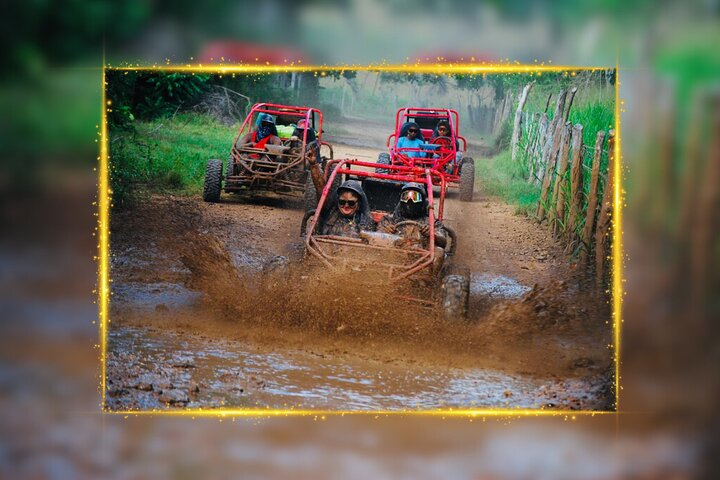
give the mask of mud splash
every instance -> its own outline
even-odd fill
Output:
[[[268,282],[258,266],[278,250],[286,254],[301,245],[295,229],[283,225],[281,216],[264,206],[200,204],[201,215],[191,211],[181,222],[164,221],[168,231],[150,231],[164,257],[159,270],[145,272],[121,264],[121,281],[114,281],[112,344],[112,403],[116,408],[201,405],[209,407],[227,405],[322,405],[332,408],[432,408],[440,404],[471,406],[502,405],[537,407],[601,405],[610,409],[612,397],[607,369],[611,362],[604,325],[578,301],[578,287],[561,282],[547,282],[531,288],[510,277],[477,273],[472,276],[471,300],[472,314],[468,322],[447,322],[433,311],[397,301],[403,287],[383,282],[359,284],[343,273],[336,274],[301,263]],[[192,358],[193,367],[178,367],[173,353]],[[194,204],[173,202],[168,207],[177,215]],[[143,225],[159,225],[151,219],[143,219]],[[461,258],[476,259],[471,251]],[[152,217],[168,210],[146,213]],[[233,224],[228,218],[241,215]]]

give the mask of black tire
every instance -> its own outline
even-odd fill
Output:
[[[377,163],[379,164],[386,165],[390,165],[391,163],[391,158],[389,154],[385,152],[378,154],[378,158]],[[381,168],[376,168],[376,173],[388,174],[389,173],[389,169]]]
[[[205,174],[203,194],[203,200],[207,202],[218,202],[220,199],[222,175],[222,160],[212,159],[207,162]]]
[[[444,277],[442,284],[442,311],[444,319],[452,321],[465,320],[467,316],[469,297],[469,279],[466,275],[451,274]]]
[[[262,271],[262,284],[265,289],[273,289],[281,287],[288,279],[290,264],[289,259],[285,256],[277,255],[272,257],[264,263]]]
[[[304,199],[304,208],[305,212],[316,209],[318,198],[317,192],[312,178],[312,175],[308,172],[305,184]]]
[[[462,160],[460,174],[459,199],[463,202],[468,202],[472,201],[473,197],[475,177],[474,159],[467,157]]]
[[[228,159],[226,171],[226,176],[229,176],[234,175],[234,160],[232,156]]]

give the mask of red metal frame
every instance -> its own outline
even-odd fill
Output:
[[[316,211],[308,225],[305,238],[306,251],[330,268],[336,268],[337,263],[355,263],[367,265],[367,261],[360,255],[338,257],[329,252],[327,246],[332,245],[387,251],[408,258],[404,263],[373,263],[373,267],[387,267],[388,278],[392,281],[404,279],[432,266],[435,259],[435,245],[434,238],[435,228],[434,221],[429,222],[429,243],[427,249],[418,246],[405,248],[381,246],[365,244],[361,239],[328,235],[316,235],[315,229],[324,205],[330,193],[334,179],[339,175],[390,180],[402,182],[414,182],[424,184],[427,190],[430,219],[442,220],[446,187],[446,179],[442,173],[431,169],[401,165],[389,165],[386,170],[394,173],[379,173],[375,171],[377,164],[353,159],[329,161],[326,170],[326,183],[317,205]],[[435,214],[433,184],[441,184],[437,218]],[[352,169],[351,167],[367,168],[367,170]]]
[[[448,182],[455,184],[460,181],[459,170],[460,164],[456,161],[458,152],[463,153],[467,150],[467,142],[465,138],[459,135],[459,113],[453,109],[405,107],[397,110],[395,120],[395,132],[387,138],[386,145],[389,149],[391,164],[396,165],[418,166],[432,169],[441,172]],[[443,145],[433,150],[418,148],[399,148],[395,146],[399,137],[403,124],[407,122],[409,118],[423,118],[447,119],[452,133],[450,145]],[[412,157],[408,155],[413,152],[423,152],[423,157]],[[453,165],[451,174],[447,172],[446,168],[449,163]],[[462,148],[458,149],[457,141],[461,143]]]
[[[278,104],[266,103],[255,103],[246,117],[233,143],[234,146],[244,133],[246,127],[252,120],[255,113],[267,113],[273,115],[282,115],[297,116],[299,120],[304,118],[309,126],[313,113],[317,113],[319,120],[319,126],[316,130],[318,143],[321,143],[322,135],[323,115],[321,111],[315,108],[302,106],[290,106]],[[303,147],[307,142],[307,129],[305,129],[303,136]],[[248,132],[252,129],[251,125]]]
[[[230,155],[234,162],[241,165],[243,169],[241,174],[226,177],[225,191],[240,191],[246,188],[261,185],[271,185],[275,188],[284,188],[285,193],[296,194],[304,189],[304,180],[294,178],[290,179],[286,176],[299,168],[300,164],[306,161],[305,155],[295,155],[284,153],[277,153],[268,158],[264,149],[255,149],[251,147],[238,148],[237,143],[241,137],[252,130],[257,115],[263,113],[286,116],[296,117],[297,121],[304,119],[307,125],[317,130],[317,141],[319,146],[326,145],[333,149],[330,145],[322,141],[323,114],[319,109],[302,106],[292,106],[268,103],[258,103],[253,105],[240,128],[231,147]],[[308,127],[303,132],[301,153],[306,151],[307,143]]]

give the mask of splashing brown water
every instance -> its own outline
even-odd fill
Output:
[[[449,322],[440,318],[436,311],[399,301],[397,295],[404,286],[400,284],[358,282],[347,272],[334,272],[302,263],[294,266],[277,281],[265,282],[257,276],[238,271],[222,244],[213,236],[189,230],[180,242],[180,258],[191,273],[186,285],[204,293],[204,304],[214,312],[219,328],[232,332],[260,331],[265,338],[284,339],[299,335],[305,343],[310,337],[313,343],[330,343],[376,350],[394,351],[403,350],[405,358],[423,357],[442,362],[452,358],[454,364],[503,366],[529,373],[552,371],[572,376],[573,367],[568,367],[568,357],[593,357],[592,363],[607,365],[607,359],[595,352],[587,352],[587,343],[556,341],[559,335],[576,340],[583,335],[587,336],[588,310],[577,306],[577,293],[570,294],[565,282],[556,282],[547,287],[536,286],[521,298],[498,302],[482,316],[475,314],[466,322]]]

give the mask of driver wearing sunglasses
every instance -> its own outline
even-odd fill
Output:
[[[399,201],[393,213],[383,216],[378,225],[378,230],[382,232],[403,235],[409,243],[424,244],[429,237],[430,228],[429,224],[428,205],[425,187],[418,183],[408,183],[402,187]],[[436,221],[435,228],[435,242],[437,246],[444,248],[446,244],[446,236],[441,223]],[[416,224],[407,224],[399,227],[395,225],[410,220]]]
[[[368,202],[360,182],[356,180],[347,180],[336,190],[334,199],[329,199],[321,216],[318,231],[321,235],[331,235],[353,237],[358,238],[361,230],[374,231],[375,225],[370,212]]]

